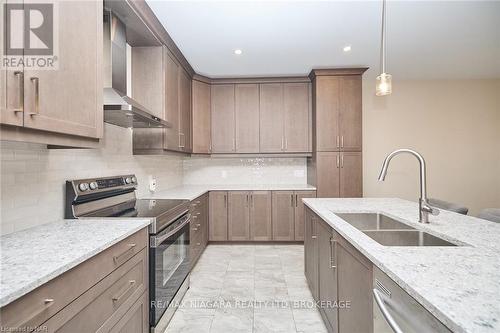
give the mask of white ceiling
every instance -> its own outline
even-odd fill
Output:
[[[305,75],[313,68],[351,66],[370,66],[369,76],[375,76],[379,70],[380,43],[381,1],[206,1],[170,1],[146,0],[197,73],[214,77],[231,76]],[[388,1],[387,6],[387,26],[388,70],[395,78],[485,78],[500,77],[500,1],[483,2],[479,1]],[[343,53],[342,48],[346,45],[352,45],[351,53]],[[237,57],[232,51],[239,48],[243,50],[243,54]]]

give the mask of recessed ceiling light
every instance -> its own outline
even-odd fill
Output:
[[[240,49],[235,49],[234,52],[234,54],[239,55],[241,55],[242,54],[242,50]]]
[[[344,52],[350,52],[351,50],[351,45],[346,45],[348,46],[344,46],[343,49]]]

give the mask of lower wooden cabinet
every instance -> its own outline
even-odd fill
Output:
[[[301,198],[316,197],[316,191],[210,191],[209,240],[214,241],[304,241],[304,205]]]
[[[373,332],[373,323],[372,284],[373,266],[371,262],[358,251],[354,247],[310,210],[306,207],[305,228],[305,273],[311,293],[316,301],[321,301],[323,305],[320,309],[321,314],[329,332]],[[327,306],[332,303],[336,306]]]
[[[273,191],[272,207],[273,213],[273,240],[282,241],[291,241],[295,240],[300,241],[304,240],[304,206],[302,202],[302,198],[311,197],[315,197],[316,195],[315,191]]]
[[[253,191],[250,195],[250,208],[249,212],[250,218],[250,239],[256,241],[267,241],[272,240],[272,197],[270,191]]]
[[[132,332],[129,328],[134,328],[133,332],[140,332],[145,333],[149,331],[148,301],[149,271],[148,248],[148,230],[145,228],[132,235],[34,290],[0,309],[2,316],[2,326],[24,331],[30,327],[46,327],[45,332]]]
[[[272,196],[272,208],[273,240],[281,241],[294,240],[294,228],[295,206],[294,200],[295,192],[293,191],[273,191]]]
[[[310,209],[306,208],[305,211],[305,224],[304,247],[304,255],[305,263],[304,263],[306,279],[310,290],[315,300],[319,299],[319,291],[318,284],[319,280],[318,263],[318,252],[317,229],[317,219]]]
[[[191,201],[190,206],[191,223],[190,238],[190,261],[191,267],[193,267],[203,252],[208,243],[209,211],[209,201],[208,194],[205,194]]]
[[[224,241],[228,240],[228,205],[227,207],[228,199],[228,191],[209,191],[209,241]]]

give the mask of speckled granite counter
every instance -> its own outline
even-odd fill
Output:
[[[305,204],[309,207],[354,246],[453,331],[458,332],[500,332],[500,224],[494,223],[471,217],[444,211],[439,215],[430,217],[431,224],[418,224],[418,204],[400,199],[364,198],[362,199],[304,199]],[[465,243],[469,246],[445,247],[389,247],[381,245],[337,216],[333,212],[380,212],[420,229],[455,243]]]
[[[273,191],[308,190],[316,190],[316,187],[306,184],[273,184],[251,185],[247,184],[225,185],[217,185],[185,185],[162,191],[149,195],[144,196],[144,198],[167,199],[176,199],[193,200],[198,197],[209,191],[250,191],[269,190]]]
[[[66,220],[47,224],[10,234],[0,237],[1,252],[0,257],[0,307],[4,306],[81,263],[138,231],[150,224],[150,219],[114,219],[112,220]]]

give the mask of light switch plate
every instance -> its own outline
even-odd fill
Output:
[[[155,192],[156,190],[157,183],[156,179],[153,175],[149,175],[148,179],[149,181],[149,191],[151,192]]]

